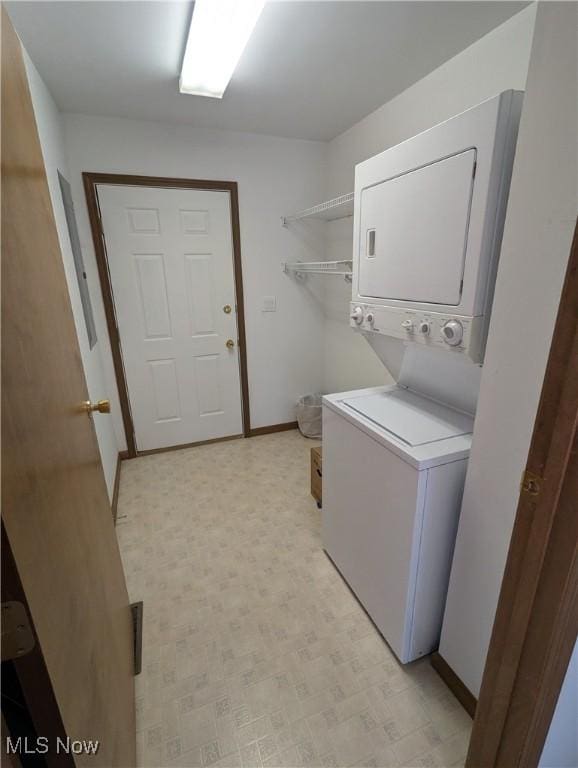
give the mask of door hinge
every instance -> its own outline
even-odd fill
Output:
[[[2,662],[20,658],[32,651],[35,645],[35,638],[25,606],[19,601],[7,601],[2,604],[1,658]]]
[[[543,479],[542,477],[528,470],[523,473],[520,485],[520,489],[521,493],[526,493],[532,496],[538,496],[541,491]]]

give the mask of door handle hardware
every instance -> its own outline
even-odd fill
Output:
[[[232,308],[231,305],[227,304],[225,306],[224,304],[223,310],[225,314],[229,314],[232,312]]]
[[[226,347],[230,350],[234,348],[235,344],[235,343],[232,339],[228,339],[226,342]]]
[[[103,399],[93,403],[90,401],[85,401],[83,404],[83,409],[88,413],[96,412],[104,414],[108,414],[111,412],[110,401],[107,399]]]
[[[35,645],[35,640],[26,608],[20,601],[7,601],[2,604],[1,661],[18,659],[32,651]]]
[[[536,496],[540,495],[543,478],[527,470],[523,474],[520,486],[520,491],[532,496]]]

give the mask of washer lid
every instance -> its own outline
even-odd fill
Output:
[[[374,394],[349,398],[341,401],[349,408],[367,418],[408,445],[414,447],[471,433],[473,429],[473,418],[426,398],[419,396],[408,390],[393,390]]]

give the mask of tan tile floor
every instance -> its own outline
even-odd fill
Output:
[[[139,766],[166,766],[447,766],[463,764],[471,721],[425,660],[405,667],[400,666],[322,550],[319,512],[309,493],[309,450],[313,444],[294,432],[279,434],[148,456],[123,463],[117,528],[131,599],[144,601],[143,669],[136,681]]]

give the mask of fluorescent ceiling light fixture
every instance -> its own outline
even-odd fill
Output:
[[[222,98],[243,51],[265,4],[265,0],[196,0],[184,56],[180,80],[180,93],[193,94],[216,98]]]

